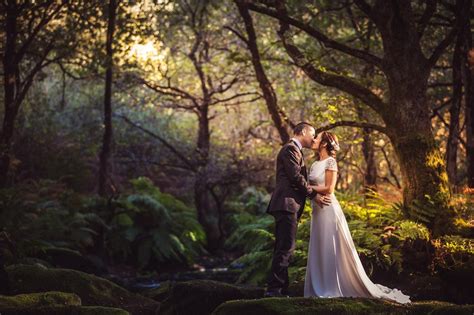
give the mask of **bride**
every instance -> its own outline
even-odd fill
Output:
[[[337,177],[337,166],[335,154],[339,147],[337,137],[331,133],[325,131],[318,134],[313,143],[312,149],[316,150],[320,158],[312,164],[309,174],[309,180],[318,193],[330,194],[332,204],[321,206],[312,200],[312,210],[311,229],[305,280],[304,297],[310,297],[314,296],[323,298],[340,297],[369,297],[380,298],[403,303],[410,303],[409,296],[403,294],[400,290],[388,288],[379,284],[374,284],[367,276],[357,253],[345,218],[340,205],[334,194]]]

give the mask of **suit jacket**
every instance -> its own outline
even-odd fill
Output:
[[[307,173],[302,152],[294,141],[291,140],[281,148],[277,157],[276,168],[276,186],[269,204],[267,208],[268,213],[279,211],[284,211],[292,213],[298,213],[298,219],[301,215],[304,208],[306,197],[313,199],[316,195],[316,191],[309,186],[307,179]]]

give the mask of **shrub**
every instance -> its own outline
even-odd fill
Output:
[[[197,220],[195,210],[169,194],[162,193],[148,178],[142,177],[131,181],[133,186],[133,193],[120,199],[118,209],[112,218],[111,224],[112,228],[107,236],[106,243],[110,255],[119,260],[125,261],[130,260],[141,268],[149,266],[151,262],[160,264],[165,263],[178,262],[186,264],[191,264],[197,256],[204,252],[203,246],[205,241],[205,234]]]

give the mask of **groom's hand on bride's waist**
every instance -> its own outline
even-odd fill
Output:
[[[329,195],[327,194],[322,194],[318,193],[315,198],[315,202],[320,206],[323,207],[321,206],[329,205],[331,203],[331,199]]]

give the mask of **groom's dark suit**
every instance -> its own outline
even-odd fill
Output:
[[[316,195],[316,191],[309,186],[307,179],[307,174],[302,151],[294,140],[291,140],[282,147],[277,157],[276,170],[276,186],[267,209],[268,213],[274,216],[275,220],[275,245],[270,276],[268,282],[268,291],[278,291],[285,294],[288,287],[288,270],[289,260],[294,251],[297,227],[297,223],[303,212],[306,198],[313,199]]]

